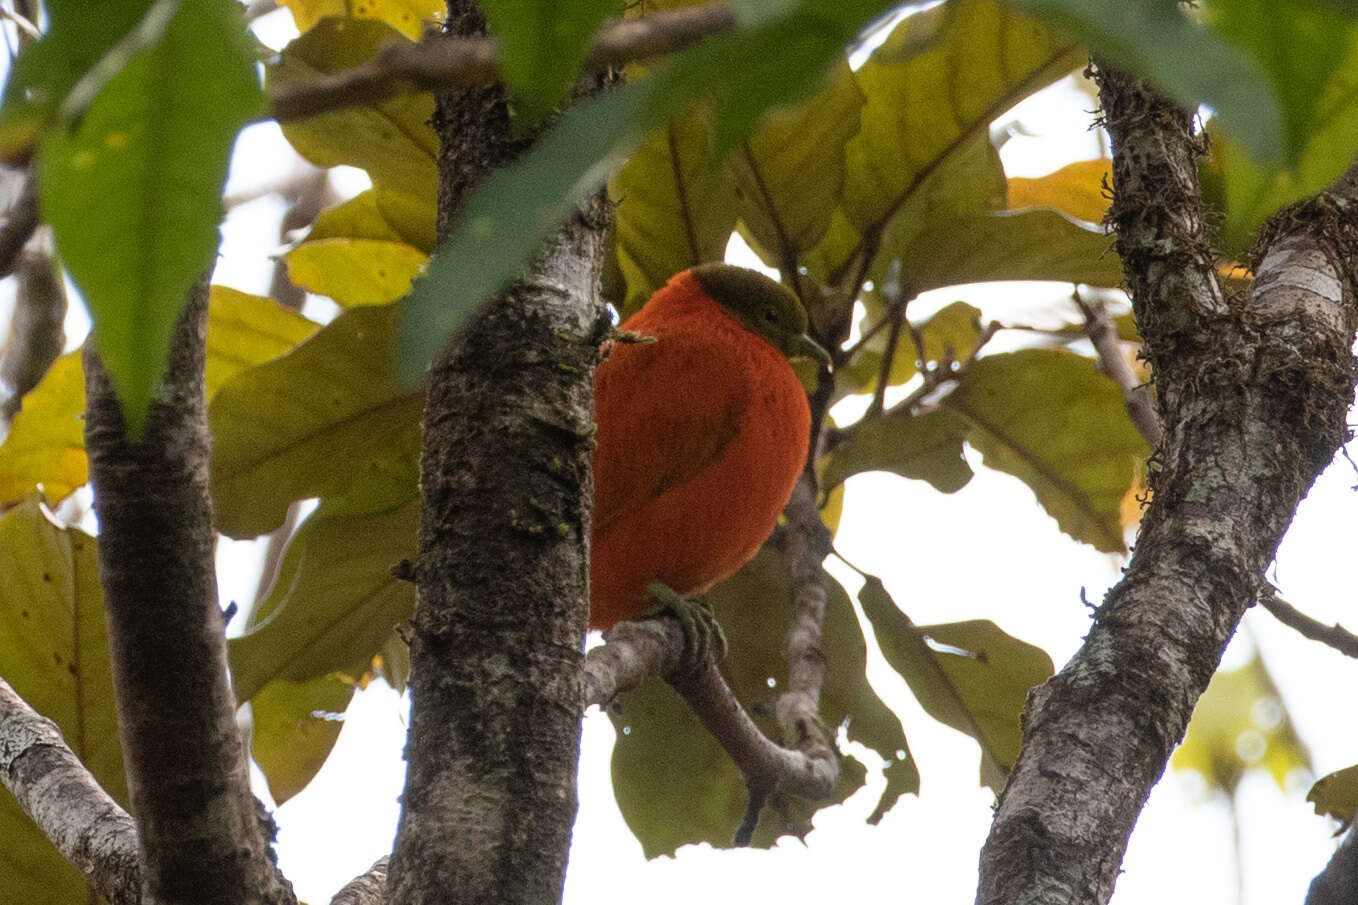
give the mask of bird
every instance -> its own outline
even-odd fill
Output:
[[[807,461],[811,419],[806,393],[788,360],[805,356],[829,364],[827,352],[807,336],[807,314],[795,293],[760,272],[721,263],[697,265],[675,275],[623,324],[595,373],[594,508],[590,565],[590,628],[602,629],[649,614],[654,603],[702,594],[750,560],[770,534]]]

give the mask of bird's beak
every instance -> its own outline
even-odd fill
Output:
[[[829,354],[822,346],[805,334],[797,334],[790,339],[787,356],[790,359],[807,358],[816,360],[823,366],[828,368],[831,364],[831,358]]]

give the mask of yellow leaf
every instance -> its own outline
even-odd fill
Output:
[[[41,485],[48,500],[56,503],[88,481],[88,464],[83,447],[84,377],[78,351],[57,358],[41,382],[23,399],[23,408],[13,419],[10,432],[0,450],[0,506],[13,504]]]
[[[280,681],[270,683],[251,699],[253,729],[251,735],[251,753],[264,774],[274,801],[281,804],[302,790],[323,766],[343,726],[343,715],[354,693],[354,682],[346,676],[330,675],[303,683]]]
[[[305,32],[324,17],[335,16],[359,19],[375,19],[385,22],[413,40],[417,40],[428,30],[436,27],[442,20],[447,6],[441,0],[357,0],[282,0],[283,5],[290,9],[299,31]]]
[[[39,385],[25,397],[23,410],[14,418],[9,434],[0,448],[0,506],[13,504],[41,485],[49,502],[59,502],[88,480],[88,465],[83,444],[84,380],[79,351],[58,358]],[[315,324],[269,299],[218,286],[211,287],[206,357],[206,390],[209,400],[223,383],[238,372],[282,354],[316,330]]]
[[[0,673],[34,709],[57,724],[70,747],[108,793],[126,807],[128,799],[118,739],[95,540],[84,532],[55,526],[35,494],[0,517]],[[82,876],[71,868],[7,793],[0,796],[0,877],[4,877],[5,901],[50,905],[87,901],[88,889]]]
[[[355,238],[328,238],[303,242],[286,255],[288,274],[294,284],[309,291],[328,296],[344,307],[386,304],[404,296],[428,259],[425,253],[402,242]]]
[[[1044,176],[1035,178],[1015,177],[1008,178],[1008,197],[1010,209],[1045,206],[1058,209],[1087,222],[1102,223],[1110,200],[1106,194],[1105,185],[1111,186],[1111,161],[1106,158],[1092,160],[1077,161]]]

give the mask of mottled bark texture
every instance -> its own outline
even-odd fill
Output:
[[[1277,218],[1266,235],[1253,289],[1248,298],[1226,297],[1216,279],[1194,171],[1202,147],[1187,113],[1118,70],[1099,66],[1100,97],[1114,146],[1112,223],[1154,380],[1164,437],[1150,474],[1152,496],[1129,568],[1098,609],[1084,645],[1061,672],[1029,695],[1022,750],[999,801],[992,829],[981,856],[978,903],[1104,903],[1111,896],[1130,832],[1244,611],[1256,598],[1262,577],[1300,500],[1348,434],[1345,420],[1354,382],[1355,274],[1355,189],[1351,181]]]
[[[144,435],[138,442],[128,439],[121,407],[91,342],[85,352],[87,405],[85,435],[99,529],[99,552],[120,733],[143,868],[143,901],[149,905],[234,905],[295,902],[290,889],[276,872],[270,847],[272,824],[250,793],[245,757],[235,721],[235,702],[227,681],[226,650],[215,579],[215,536],[208,486],[209,443],[203,379],[207,302],[206,278],[192,289],[173,336],[168,368],[150,408]]]
[[[546,245],[523,279],[486,305],[449,349],[437,358],[429,374],[421,482],[423,502],[411,673],[412,717],[406,752],[408,772],[387,894],[393,905],[554,903],[560,900],[576,800],[575,783],[584,700],[583,640],[587,625],[594,365],[608,321],[598,288],[608,211],[601,200],[572,218]],[[519,150],[499,88],[457,90],[440,96],[434,123],[441,136],[439,224],[445,233],[471,187]],[[484,27],[473,3],[449,4],[450,31],[468,35]]]
[[[141,872],[138,860],[136,831],[131,817],[104,791],[64,741],[56,724],[31,709],[6,681],[0,678],[0,779],[26,813],[67,860],[85,876],[91,887],[113,905],[137,905],[141,899]]]

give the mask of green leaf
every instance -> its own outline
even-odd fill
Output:
[[[849,222],[865,236],[880,233],[885,248],[901,248],[939,214],[969,212],[1004,207],[1004,175],[988,136],[991,122],[1020,100],[1068,73],[1086,59],[1073,43],[992,2],[966,2],[942,6],[905,19],[856,74],[865,99],[861,131],[848,143],[844,206]]]
[[[238,700],[244,703],[273,681],[305,682],[338,672],[356,679],[366,672],[397,624],[413,612],[414,586],[391,575],[391,566],[416,554],[419,507],[413,459],[406,470],[355,486],[348,496],[325,499],[288,545],[276,584],[260,607],[258,622],[245,634],[230,641],[229,650],[233,681]]]
[[[1245,52],[1209,28],[1191,22],[1177,3],[1154,0],[1111,4],[1096,0],[1013,0],[1014,4],[1080,40],[1097,53],[1143,77],[1151,79],[1191,110],[1203,103],[1213,108],[1225,128],[1246,146],[1254,159],[1271,165],[1290,160],[1295,149],[1289,148],[1276,86]],[[1270,29],[1278,25],[1278,18],[1269,18]]]
[[[1282,791],[1288,791],[1287,779],[1294,770],[1310,770],[1310,756],[1291,723],[1281,697],[1263,661],[1257,655],[1237,669],[1217,671],[1195,708],[1185,738],[1172,755],[1171,764],[1175,769],[1194,769],[1215,789],[1232,796],[1246,769],[1254,767],[1267,769]]]
[[[611,245],[613,296],[624,316],[634,313],[671,275],[696,264],[722,260],[737,218],[736,201],[728,170],[716,156],[711,133],[711,110],[697,105],[646,136],[629,161],[608,184],[608,195],[616,205],[613,241]]]
[[[412,40],[417,40],[444,18],[446,6],[443,0],[280,0],[292,12],[298,31],[305,33],[325,17],[344,17],[379,20],[390,25]]]
[[[893,357],[888,377],[888,386],[898,386],[907,382],[919,372],[917,361],[933,363],[964,360],[973,353],[981,337],[980,310],[964,302],[958,301],[945,306],[918,328],[925,347],[921,357],[910,334],[903,329],[897,336],[897,351]],[[837,391],[845,393],[871,393],[876,389],[890,332],[888,328],[881,328],[855,353],[852,361],[835,372]],[[866,293],[861,296],[867,313],[865,329],[869,329],[887,314],[876,293]]]
[[[518,100],[518,113],[530,120],[537,120],[563,99],[584,60],[595,32],[606,16],[622,11],[621,0],[481,0],[480,6],[486,16],[490,33],[499,41],[501,56],[501,75]]]
[[[139,433],[155,384],[165,367],[171,333],[188,291],[211,263],[218,242],[219,200],[234,137],[241,126],[262,110],[262,101],[237,4],[229,0],[198,0],[181,4],[158,42],[137,52],[105,83],[76,122],[50,132],[43,141],[38,164],[44,219],[51,223],[62,259],[91,312],[94,338],[121,400],[132,434]]]
[[[212,486],[219,531],[233,537],[252,537],[272,530],[281,524],[291,501],[343,493],[359,476],[397,472],[418,450],[422,393],[399,390],[391,374],[395,306],[351,308],[285,356],[238,374],[224,385],[211,404],[209,418],[215,440],[212,467]]]
[[[625,820],[641,842],[647,858],[674,852],[680,845],[701,842],[728,848],[748,801],[742,775],[684,702],[662,682],[653,678],[637,690],[623,695],[609,713],[619,731],[612,762],[615,795]],[[827,606],[822,647],[829,667],[819,709],[827,727],[847,723],[847,736],[874,749],[888,762],[884,772],[888,783],[870,820],[875,821],[904,793],[917,792],[920,779],[897,718],[880,700],[865,679],[866,647],[850,602],[839,584],[826,575]],[[770,685],[768,667],[785,656],[788,585],[786,561],[767,547],[734,576],[716,587],[710,594],[731,646],[723,668],[733,689],[765,731],[777,734],[764,706],[779,692]],[[768,847],[780,833],[804,833],[815,810],[845,799],[864,783],[864,766],[848,756],[841,758],[841,778],[830,801],[808,802],[783,797],[763,813],[754,844]]]
[[[85,407],[84,380],[79,351],[58,358],[35,389],[25,397],[25,408],[17,414],[0,451],[0,509],[21,499],[40,485],[49,501],[59,502],[88,480],[88,462],[84,451],[83,416]],[[240,371],[284,353],[314,331],[315,324],[267,299],[219,286],[211,286],[206,355],[206,393],[209,400],[226,380]]]
[[[802,104],[768,114],[744,146],[732,155],[740,217],[759,245],[778,253],[783,264],[791,260],[790,255],[811,249],[822,240],[842,197],[845,172],[845,144],[858,132],[864,96],[846,59],[835,68],[827,87]]]
[[[369,105],[357,105],[282,124],[284,135],[301,155],[319,166],[353,165],[367,171],[373,182],[410,196],[429,199],[436,198],[438,138],[429,124],[435,108],[431,93],[406,93]],[[266,81],[270,90],[312,81],[323,75],[364,63],[394,43],[408,40],[382,21],[326,18],[285,47],[277,64],[267,69]]]
[[[900,257],[903,264],[900,279],[905,284],[922,291],[948,285],[1005,280],[1046,280],[1119,287],[1123,280],[1122,262],[1112,248],[1112,238],[1099,229],[1092,229],[1055,210],[1039,209],[1014,212],[989,212],[932,221],[906,246]]]
[[[85,4],[66,0],[46,3],[49,20],[48,29],[40,40],[23,48],[9,75],[0,112],[0,160],[9,165],[20,165],[25,162],[44,131],[49,127],[74,86],[121,40],[131,32],[152,5],[152,0],[136,0],[104,5],[98,16],[91,16]],[[123,60],[114,57],[107,62],[112,73]]]
[[[1053,674],[1052,660],[1043,650],[1009,636],[987,619],[918,627],[899,609],[878,578],[869,576],[858,596],[885,660],[903,677],[926,713],[943,723],[974,738],[982,750],[981,781],[999,793],[1005,777],[1017,758],[1021,741],[1021,718],[1028,690]]]
[[[673,57],[643,78],[568,110],[551,130],[513,165],[496,172],[469,195],[461,222],[411,291],[400,338],[400,373],[405,380],[414,381],[483,300],[504,287],[582,198],[600,186],[647,131],[667,121],[675,111],[699,98],[711,98],[714,110],[713,153],[720,158],[748,133],[758,116],[774,105],[797,100],[819,84],[821,74],[846,44],[885,4],[860,0],[846,0],[829,11],[814,5],[750,28],[721,34]]]
[[[946,409],[919,415],[899,414],[868,420],[856,426],[848,439],[822,459],[821,488],[829,491],[853,475],[868,471],[890,471],[905,477],[927,481],[941,492],[952,493],[964,486],[974,474],[963,456],[962,444],[969,426],[964,419]]]
[[[1340,821],[1346,825],[1351,824],[1358,814],[1358,765],[1354,765],[1326,775],[1315,782],[1308,792],[1306,800],[1313,803],[1317,814],[1328,815]]]
[[[965,418],[972,426],[967,439],[982,455],[986,465],[1022,479],[1065,534],[1105,552],[1125,551],[1123,502],[1137,486],[1138,462],[1149,455],[1148,447],[1127,416],[1121,391],[1110,379],[1099,373],[1093,361],[1060,349],[1030,349],[984,357],[975,362],[954,392],[943,400],[943,408]]]
[[[1212,135],[1212,159],[1222,179],[1225,220],[1222,227],[1224,245],[1234,254],[1249,247],[1259,225],[1281,207],[1329,187],[1346,171],[1358,152],[1358,23],[1316,4],[1301,2],[1264,3],[1259,0],[1231,0],[1208,5],[1208,16],[1222,35],[1244,49],[1272,79],[1281,103],[1286,154],[1282,167],[1268,167],[1250,159],[1250,147],[1223,122],[1227,135]]]
[[[343,717],[355,690],[355,683],[346,676],[329,675],[303,683],[275,681],[262,688],[251,700],[252,729],[251,736],[251,755],[265,775],[273,801],[280,805],[304,789],[322,767],[343,728]]]
[[[0,673],[38,713],[56,722],[68,744],[98,783],[126,808],[128,797],[118,739],[95,540],[80,530],[58,528],[35,494],[0,516]],[[0,876],[4,877],[7,898],[36,905],[63,905],[88,899],[88,888],[83,876],[71,867],[22,811],[12,796],[0,794]]]
[[[344,307],[387,304],[404,296],[428,259],[425,253],[403,242],[361,238],[323,238],[304,241],[285,255],[289,279],[299,287],[331,298]]]

